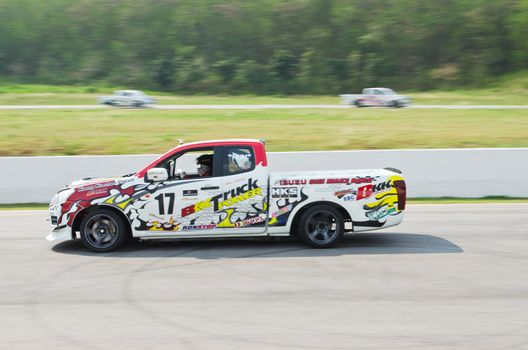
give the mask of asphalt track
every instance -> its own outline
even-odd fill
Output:
[[[0,349],[143,349],[422,349],[528,349],[528,204],[478,204],[473,205],[410,205],[402,225],[382,231],[349,236],[338,248],[323,250],[310,249],[294,241],[274,242],[267,240],[195,241],[138,243],[111,254],[91,254],[74,242],[53,243],[43,240],[48,230],[45,211],[0,211],[0,301]]]
[[[126,109],[143,109],[180,110],[211,110],[234,109],[250,110],[273,109],[343,109],[358,108],[354,106],[334,104],[325,105],[305,104],[264,104],[262,105],[156,105],[139,108],[123,107]],[[0,110],[87,110],[100,109],[117,108],[103,105],[0,105]],[[405,108],[418,109],[528,109],[528,105],[412,105]]]

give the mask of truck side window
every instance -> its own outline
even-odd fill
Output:
[[[195,178],[212,177],[213,175],[213,170],[214,150],[211,148],[206,148],[202,149],[197,149],[191,150],[178,154],[171,158],[159,164],[158,166],[166,168],[170,179],[174,180]]]
[[[246,146],[234,146],[232,147],[225,147],[224,149],[222,162],[224,175],[231,175],[238,174],[251,171],[255,168],[255,161],[252,147]]]

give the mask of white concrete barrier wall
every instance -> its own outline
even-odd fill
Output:
[[[272,171],[294,171],[393,167],[402,170],[407,182],[409,197],[473,197],[496,196],[528,197],[528,187],[526,183],[528,176],[528,147],[514,149],[449,149],[427,150],[379,150],[357,151],[303,152],[288,152],[268,153],[270,167]],[[120,156],[71,156],[49,157],[0,157],[0,203],[22,203],[35,202],[46,203],[58,189],[74,180],[87,177],[119,175],[135,172],[155,159],[158,155],[124,155]]]

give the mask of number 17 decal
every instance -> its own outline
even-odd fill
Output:
[[[175,195],[174,193],[167,193],[163,194],[160,194],[154,198],[158,201],[159,210],[159,214],[161,215],[165,215],[165,209],[164,196],[169,198],[168,211],[169,212],[166,213],[170,215],[174,213]]]

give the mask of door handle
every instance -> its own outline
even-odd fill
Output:
[[[206,187],[202,187],[201,190],[215,190],[219,189],[219,186],[204,186]]]

